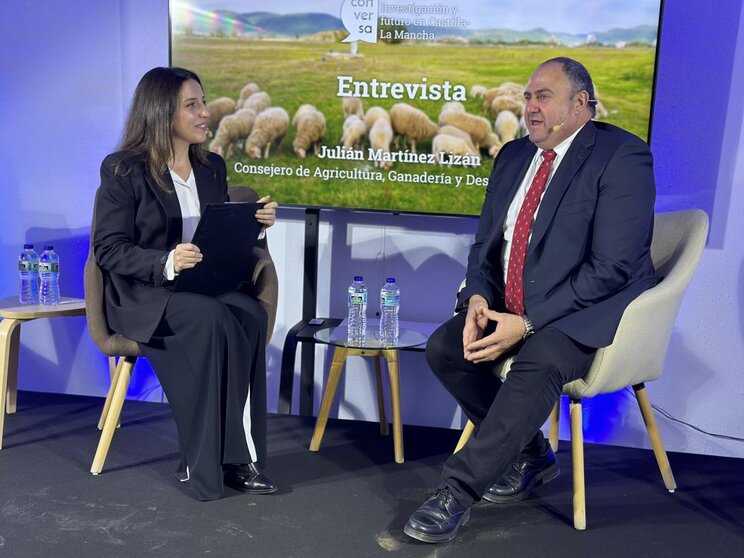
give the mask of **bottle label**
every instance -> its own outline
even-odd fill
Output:
[[[18,270],[22,272],[27,271],[29,272],[34,271],[38,271],[38,267],[34,262],[30,261],[20,261],[19,259],[18,266]]]
[[[354,293],[349,295],[349,304],[356,305],[361,305],[366,304],[366,294],[362,293]]]
[[[39,271],[43,273],[59,273],[59,262],[43,262],[39,264]]]
[[[399,295],[392,294],[381,294],[380,305],[384,307],[393,307],[399,304]]]

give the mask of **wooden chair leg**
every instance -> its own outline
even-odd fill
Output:
[[[571,398],[570,404],[571,439],[572,455],[573,483],[573,499],[574,527],[578,530],[586,530],[586,523],[585,484],[584,471],[583,434],[582,405],[581,400]]]
[[[92,474],[97,475],[101,472],[106,459],[121,412],[134,365],[136,361],[136,357],[127,357],[120,360],[121,368],[116,380],[114,392],[110,403],[110,407],[106,413],[106,418],[91,469]]]
[[[656,459],[660,471],[665,485],[668,491],[673,494],[676,489],[676,483],[671,468],[657,425],[646,389],[644,384],[633,385],[637,400]]]
[[[474,431],[474,425],[469,419],[464,427],[455,449],[453,453],[456,453],[462,449],[465,445],[472,435]]]
[[[336,347],[334,352],[327,382],[316,421],[314,432],[309,447],[310,451],[318,451],[325,429],[333,401],[347,355],[348,349],[341,347]]]
[[[559,444],[560,414],[561,399],[559,397],[552,411],[550,416],[549,439],[549,443],[553,451],[557,453]]]
[[[125,360],[124,358],[120,358],[116,367],[112,370],[110,386],[99,421],[97,426],[99,430],[103,429],[112,401],[121,369],[124,364]]]
[[[388,424],[385,411],[384,397],[382,379],[381,358],[378,354],[375,358],[375,374],[378,408],[378,414],[380,425],[380,434],[384,436],[388,436]]]
[[[559,399],[553,409],[550,416],[550,421],[549,442],[554,452],[558,452],[559,415],[560,417],[560,399]],[[474,432],[474,424],[468,420],[463,430],[453,453],[456,453],[462,449]]]
[[[393,421],[393,435],[395,459],[396,463],[404,463],[404,457],[402,425],[400,397],[399,372],[398,359],[398,350],[383,350],[387,363],[391,393],[391,397]]]

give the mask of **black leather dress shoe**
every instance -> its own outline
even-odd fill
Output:
[[[495,503],[510,503],[525,499],[535,487],[546,483],[556,478],[560,471],[553,450],[549,446],[541,455],[532,457],[520,455],[517,461],[512,464],[507,472],[502,475],[497,482],[492,485],[483,496],[485,500]]]
[[[455,537],[460,526],[466,524],[470,515],[470,508],[462,506],[455,500],[446,484],[436,489],[433,495],[412,514],[404,528],[404,533],[413,538],[428,543],[438,543],[448,541]]]
[[[253,494],[269,494],[277,491],[277,486],[264,474],[260,471],[254,463],[226,466],[224,473],[224,484],[237,490]]]

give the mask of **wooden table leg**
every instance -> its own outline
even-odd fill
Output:
[[[8,367],[6,410],[6,414],[12,414],[16,412],[17,402],[18,368],[20,348],[20,340],[21,324],[28,320],[17,320],[18,324],[13,330],[10,336],[10,349]]]
[[[348,349],[343,347],[336,347],[333,355],[332,362],[326,386],[324,392],[314,431],[309,448],[312,451],[318,451],[325,429],[335,394],[341,375],[348,351]]]
[[[19,341],[20,325],[24,320],[5,318],[0,323],[0,450],[2,447],[2,443],[4,427],[4,422],[6,410],[6,400],[10,400],[9,388],[12,382],[14,388],[12,398],[13,411],[15,411],[15,386],[17,382],[17,376]]]
[[[391,392],[391,396],[393,419],[393,432],[395,456],[396,463],[404,463],[403,439],[401,415],[399,377],[398,356],[398,351],[394,349],[386,349],[383,352],[387,361]]]
[[[378,414],[380,425],[380,434],[384,436],[388,436],[388,424],[385,411],[384,395],[382,382],[381,359],[379,354],[375,356],[375,368],[376,384],[378,404]]]

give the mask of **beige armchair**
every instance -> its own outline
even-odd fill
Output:
[[[95,259],[91,245],[84,269],[84,279],[85,301],[89,334],[101,352],[108,356],[111,376],[111,384],[98,425],[102,432],[91,469],[92,474],[97,475],[102,471],[120,416],[133,368],[137,360],[142,354],[136,342],[111,331],[108,326],[105,313],[103,281],[102,272]],[[241,284],[241,289],[255,296],[268,315],[267,344],[270,339],[275,324],[278,295],[278,278],[267,246],[255,248],[253,254],[256,260],[252,284]],[[228,189],[231,201],[255,202],[258,198],[257,192],[249,188],[236,187]],[[94,234],[91,228],[91,240]]]
[[[570,382],[564,386],[563,393],[570,398],[571,443],[572,453],[574,527],[580,531],[586,528],[582,411],[582,399],[632,386],[666,487],[670,492],[674,492],[676,485],[657,427],[644,382],[656,379],[661,375],[672,330],[684,293],[701,258],[708,231],[708,217],[701,209],[656,214],[651,254],[655,268],[661,279],[658,285],[643,293],[626,308],[612,344],[597,351],[591,368],[584,378]],[[558,432],[559,402],[551,414],[549,439],[553,450],[558,448]],[[473,433],[473,423],[467,422],[455,451],[461,449]],[[500,372],[502,379],[508,374],[511,362],[509,358],[503,365]]]

